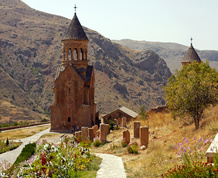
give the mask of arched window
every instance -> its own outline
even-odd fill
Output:
[[[73,58],[74,60],[78,60],[78,58],[77,49],[75,47],[73,54]]]
[[[71,49],[69,49],[68,52],[68,60],[71,60]]]

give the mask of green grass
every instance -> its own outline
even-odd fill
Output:
[[[36,143],[29,143],[31,144],[27,144],[23,149],[21,153],[17,158],[14,164],[14,165],[17,164],[18,164],[26,160],[32,155],[34,154],[36,146]]]
[[[99,170],[101,162],[102,162],[102,158],[98,157],[95,156],[93,160],[91,161],[90,165],[87,170],[79,171],[77,173],[77,177],[82,178],[95,178],[97,174],[98,169]]]
[[[21,123],[15,122],[13,123],[6,123],[0,124],[0,128],[8,127],[18,126],[27,125],[30,123],[28,122]],[[1,130],[2,129],[0,129],[0,130]]]
[[[6,145],[6,140],[0,140],[0,154],[11,150],[15,149],[21,145],[21,143],[19,142],[13,142],[9,141],[9,145]]]
[[[18,166],[18,164],[24,161],[28,160],[29,157],[34,154],[36,147],[36,143],[32,143],[25,145],[25,146],[21,152],[21,153],[17,158],[13,165],[6,171],[6,174],[11,175],[15,174],[14,173],[14,170],[16,173],[16,169]]]

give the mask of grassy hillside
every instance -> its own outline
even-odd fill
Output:
[[[203,140],[207,139],[209,140],[214,138],[218,131],[218,105],[214,106],[204,111],[204,117],[201,122],[200,129],[196,131],[194,124],[187,126],[180,127],[185,122],[181,119],[177,117],[175,121],[172,117],[170,113],[150,113],[148,120],[138,120],[141,122],[141,126],[149,126],[149,147],[145,150],[140,150],[139,154],[133,155],[128,153],[126,148],[121,148],[122,134],[123,130],[114,131],[107,137],[108,143],[102,147],[98,148],[94,148],[94,150],[92,151],[114,154],[122,157],[128,177],[158,177],[172,167],[179,162],[178,153],[176,153],[175,145],[184,141],[184,138],[191,141],[189,147],[194,146],[194,141],[193,143],[194,136],[198,141],[201,137]],[[130,132],[131,140],[139,142],[139,139],[133,139],[133,124],[132,122],[127,125]],[[209,146],[209,142],[207,145],[202,147],[205,153]],[[207,157],[204,157],[205,162]]]

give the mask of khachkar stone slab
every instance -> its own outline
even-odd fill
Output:
[[[134,134],[134,138],[139,138],[139,135],[140,123],[139,121],[134,121],[134,125],[133,130],[134,128],[133,132]]]
[[[149,128],[147,127],[140,127],[140,146],[144,146],[143,145],[146,147],[148,147],[149,137]]]
[[[83,140],[87,140],[88,138],[88,127],[83,127],[81,128],[82,134],[82,136]]]
[[[88,128],[88,137],[90,141],[93,141],[93,137],[94,139],[93,134],[93,130],[95,129],[91,128]]]
[[[80,138],[81,136],[82,138],[82,131],[77,132],[80,134],[78,134]]]
[[[109,124],[101,124],[100,127],[100,141],[104,142],[108,141],[106,139],[109,132]]]
[[[93,128],[93,137],[96,138],[94,137],[98,137],[100,136],[96,136],[96,133],[98,129],[98,125],[95,125],[91,128]]]
[[[122,120],[122,127],[126,127],[127,118],[125,117],[123,117]]]
[[[125,143],[129,144],[130,142],[130,133],[127,129],[126,131],[123,131],[123,139],[125,142]]]
[[[75,136],[76,138],[79,137],[79,132],[75,132]]]

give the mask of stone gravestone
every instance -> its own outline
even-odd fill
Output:
[[[143,145],[146,147],[148,147],[149,137],[149,128],[147,127],[140,127],[140,146],[144,146]]]
[[[77,132],[79,133],[79,138],[80,136],[83,140],[82,135],[82,131]]]
[[[97,137],[96,134],[97,129],[98,131],[98,125],[95,125],[91,128],[93,128],[93,138]]]
[[[106,139],[109,132],[109,124],[101,124],[100,127],[100,141],[105,142],[108,140]]]
[[[88,138],[88,127],[83,127],[81,128],[82,134],[82,136],[83,140],[87,140]]]
[[[127,118],[125,117],[123,117],[122,120],[122,127],[126,127]]]
[[[130,142],[130,133],[127,129],[126,131],[123,131],[123,139],[125,142],[125,143],[129,144]]]
[[[93,130],[95,129],[91,128],[88,128],[88,136],[89,140],[93,142],[93,137],[94,139],[93,134]]]
[[[133,130],[134,128],[133,132],[134,134],[134,138],[139,138],[139,135],[140,123],[139,121],[134,121],[134,125]]]
[[[79,132],[75,132],[75,136],[76,138],[79,137]]]

